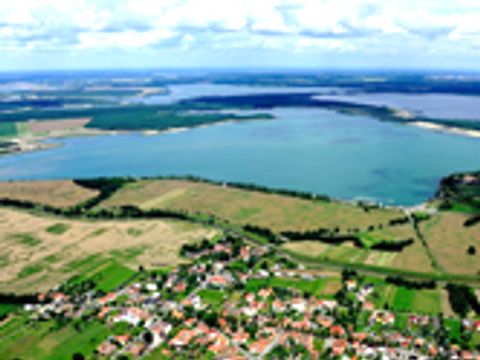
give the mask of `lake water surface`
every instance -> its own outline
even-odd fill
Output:
[[[218,180],[256,183],[268,186],[315,192],[343,199],[366,198],[390,204],[410,205],[422,202],[432,195],[441,177],[452,172],[480,169],[480,139],[429,131],[411,126],[382,122],[363,116],[349,116],[323,110],[307,109],[278,109],[273,112],[279,119],[220,124],[181,132],[146,136],[137,133],[120,135],[60,139],[64,146],[48,150],[0,157],[0,179],[37,179],[70,178],[122,175],[142,176],[191,174]]]

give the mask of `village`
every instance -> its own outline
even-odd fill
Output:
[[[334,294],[325,296],[310,293],[297,285],[315,281],[319,275],[314,275],[268,247],[248,242],[237,236],[224,235],[218,238],[184,246],[181,253],[189,262],[169,269],[153,270],[141,269],[133,279],[114,291],[104,294],[91,289],[87,285],[67,283],[49,292],[39,295],[38,303],[25,305],[24,310],[34,322],[55,320],[61,322],[76,322],[80,332],[83,323],[94,319],[107,325],[112,333],[100,342],[93,354],[79,354],[80,358],[92,357],[122,359],[140,358],[151,359],[187,358],[226,359],[480,359],[480,352],[463,348],[450,339],[443,325],[443,317],[404,313],[405,325],[398,327],[398,314],[374,305],[376,287],[354,272],[344,270],[339,288]],[[480,321],[465,319],[462,324],[462,333],[480,334]],[[282,286],[274,279],[282,279]]]

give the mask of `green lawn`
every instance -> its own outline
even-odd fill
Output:
[[[80,331],[75,330],[71,324],[58,329],[53,321],[41,322],[34,326],[30,326],[22,328],[23,323],[11,337],[0,339],[0,354],[3,354],[2,359],[8,360],[11,359],[68,360],[72,359],[72,355],[77,352],[87,356],[91,355],[96,347],[108,336],[109,332],[108,328],[104,325],[96,321],[84,322]]]
[[[440,294],[438,290],[421,290],[409,289],[402,287],[398,287],[397,289],[391,305],[393,309],[397,311],[430,314],[436,314],[442,312]]]
[[[409,312],[413,311],[416,290],[412,290],[402,287],[398,287],[394,296],[392,306],[394,310]]]
[[[20,308],[20,306],[16,304],[0,304],[0,319],[4,316]]]
[[[321,295],[321,292],[325,285],[326,281],[325,279],[319,278],[312,280],[295,279],[279,278],[273,278],[269,279],[252,279],[247,282],[246,287],[246,291],[255,292],[264,287],[274,287],[291,288],[299,290],[303,292],[308,293],[315,295]]]
[[[458,341],[460,338],[460,332],[461,324],[459,320],[457,319],[445,319],[444,323],[446,327],[449,331],[450,337],[453,341]]]
[[[114,262],[93,275],[91,278],[96,284],[96,289],[106,292],[112,291],[132,277],[136,272],[133,270],[124,266]]]
[[[403,331],[408,330],[408,315],[406,314],[402,314],[398,313],[395,317],[395,322],[394,326],[398,329]]]
[[[204,303],[211,305],[214,307],[218,307],[219,306],[223,303],[224,297],[224,292],[219,290],[203,289],[201,290],[200,290],[198,294],[201,298]]]

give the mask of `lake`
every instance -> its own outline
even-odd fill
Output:
[[[279,119],[219,124],[180,132],[146,136],[139,133],[62,139],[63,146],[43,151],[11,155],[0,157],[0,179],[43,179],[88,177],[122,175],[142,176],[191,174],[211,179],[255,183],[271,187],[285,188],[313,192],[343,199],[370,199],[387,204],[408,205],[420,203],[432,196],[440,178],[452,172],[480,169],[480,139],[430,131],[411,126],[382,122],[363,116],[350,116],[319,109],[277,109],[272,112]]]

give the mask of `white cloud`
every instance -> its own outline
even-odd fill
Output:
[[[193,0],[0,0],[0,49],[33,49],[37,51],[53,49],[63,50],[124,49],[155,48],[166,46],[183,51],[217,49],[273,49],[286,52],[294,51],[381,53],[408,52],[428,48],[430,52],[451,53],[461,51],[476,51],[480,44],[480,2],[476,0],[388,0]]]

